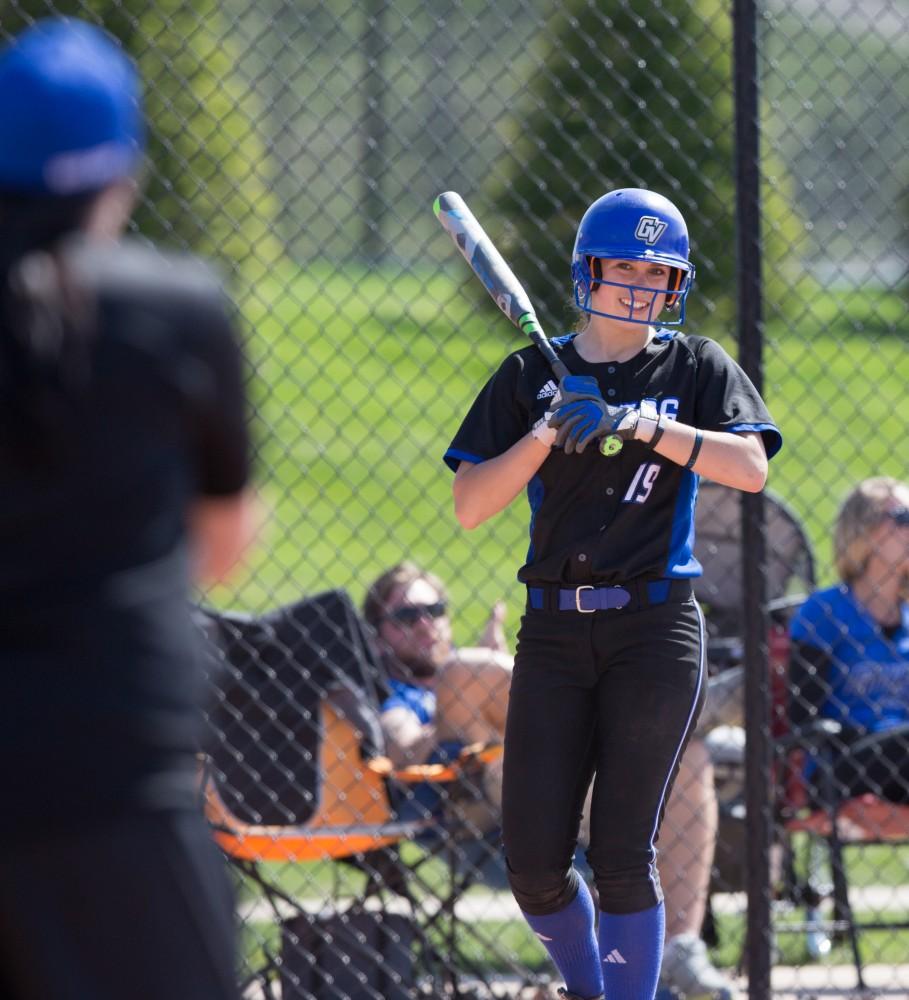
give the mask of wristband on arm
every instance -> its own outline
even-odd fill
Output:
[[[656,428],[653,435],[647,444],[649,448],[653,449],[663,435],[665,429],[662,422],[662,415],[657,420]]]
[[[696,433],[693,446],[692,451],[688,460],[683,467],[685,469],[692,469],[697,459],[703,443],[703,435],[702,431],[698,429]]]

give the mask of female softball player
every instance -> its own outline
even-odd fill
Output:
[[[518,577],[527,587],[527,607],[519,632],[505,738],[503,836],[511,887],[531,927],[545,945],[566,982],[564,997],[627,1000],[654,997],[665,926],[655,844],[674,774],[703,702],[705,687],[704,627],[689,581],[701,571],[693,552],[694,507],[699,475],[750,492],[764,488],[768,459],[781,447],[781,436],[749,378],[715,341],[678,332],[694,275],[685,220],[670,200],[647,190],[621,188],[601,197],[583,214],[571,264],[576,303],[587,317],[581,332],[555,339],[556,350],[572,375],[556,386],[542,354],[530,346],[508,356],[474,401],[444,458],[455,472],[455,513],[464,528],[474,528],[504,508],[526,487],[530,508],[530,548]],[[589,860],[599,894],[598,933],[591,894],[572,866],[584,795],[594,774]],[[596,444],[616,437],[625,444],[609,458]]]
[[[233,916],[227,875],[198,807],[195,756],[202,739],[203,664],[188,598],[192,578],[212,581],[232,567],[250,538],[254,505],[247,485],[250,456],[240,348],[221,289],[203,264],[118,240],[134,203],[145,135],[135,68],[116,43],[99,29],[73,18],[40,21],[0,50],[0,524],[0,787],[5,808],[0,841],[0,995],[11,1000],[115,1000],[232,1000],[239,995],[235,982]]]

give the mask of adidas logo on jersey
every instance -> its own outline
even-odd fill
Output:
[[[623,964],[628,964],[616,947],[609,952],[607,956],[603,959],[604,963]]]
[[[558,391],[558,387],[554,381],[548,380],[538,393],[536,397],[538,400],[555,396]]]

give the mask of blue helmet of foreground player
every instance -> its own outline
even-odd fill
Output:
[[[677,318],[662,321],[664,325],[681,325],[685,318],[685,302],[695,275],[695,266],[689,259],[689,238],[685,220],[673,203],[661,195],[645,189],[626,188],[609,192],[598,199],[587,209],[578,228],[572,259],[572,277],[576,304],[584,312],[647,325],[655,322],[654,306],[658,300],[651,287],[602,282],[631,290],[631,306],[626,314],[603,313],[591,307],[591,293],[600,283],[599,259],[644,261],[667,265],[670,269],[665,309],[678,313]],[[634,315],[635,295],[646,296],[651,306],[643,319]]]
[[[86,22],[70,18],[52,18],[36,22],[0,51],[0,191],[40,195],[69,195],[92,192],[133,173],[139,165],[146,141],[138,75],[134,65],[109,35]]]

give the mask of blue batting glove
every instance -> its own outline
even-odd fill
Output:
[[[579,399],[603,399],[602,393],[594,376],[586,375],[568,375],[559,381],[558,394],[550,405],[552,409]]]
[[[563,448],[566,454],[582,453],[590,442],[614,434],[625,440],[633,439],[639,413],[635,407],[609,405],[601,398],[587,397],[575,399],[561,405],[549,420],[549,426],[557,429],[555,445]]]

